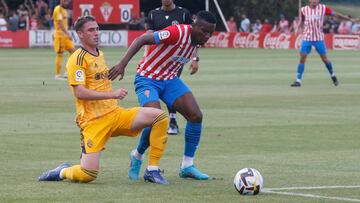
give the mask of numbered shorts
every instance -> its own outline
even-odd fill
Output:
[[[160,98],[167,106],[172,107],[174,102],[180,97],[186,93],[191,92],[189,88],[184,84],[180,78],[176,77],[170,80],[155,80],[141,76],[137,74],[134,81],[135,89],[138,99],[140,106],[144,106],[146,104],[150,102],[159,102]]]
[[[305,54],[310,54],[313,46],[314,46],[319,55],[322,56],[327,54],[326,46],[324,41],[304,41],[303,39],[301,46],[300,53]]]
[[[68,51],[72,49],[75,49],[74,42],[73,44],[72,40],[67,37],[54,37],[54,51],[57,53],[63,53],[65,50]]]
[[[127,109],[119,107],[111,112],[97,119],[91,121],[82,126],[81,131],[81,143],[82,153],[92,153],[101,151],[105,149],[105,146],[110,137],[123,136],[127,136],[134,137],[138,135],[142,130],[135,131],[131,131],[130,129],[135,117],[139,111],[139,107]]]

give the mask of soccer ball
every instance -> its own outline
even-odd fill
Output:
[[[257,195],[262,190],[263,186],[263,178],[259,171],[253,168],[244,168],[240,170],[239,170],[235,176],[234,179],[234,185],[236,190],[242,195]]]

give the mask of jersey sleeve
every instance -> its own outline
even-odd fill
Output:
[[[69,85],[85,85],[86,79],[85,71],[85,67],[81,65],[79,65],[78,60],[79,62],[79,57],[81,61],[81,56],[77,55],[79,56],[74,56],[70,57],[66,65],[66,67],[68,75],[68,81]],[[84,62],[83,64],[85,64]]]
[[[325,15],[332,16],[334,15],[334,11],[328,6],[326,4],[325,9]]]
[[[157,44],[174,45],[180,40],[181,36],[179,29],[182,29],[179,27],[178,29],[178,25],[173,25],[161,30],[154,32],[155,43]]]

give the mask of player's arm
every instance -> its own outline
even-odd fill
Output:
[[[67,37],[71,39],[71,37],[70,32],[69,34],[65,27],[62,20],[57,20],[59,24],[59,26],[62,31]]]
[[[109,73],[109,79],[112,80],[116,79],[120,74],[120,76],[119,80],[121,80],[122,79],[124,75],[124,71],[128,63],[136,53],[138,53],[142,46],[155,44],[155,38],[153,33],[146,33],[136,39],[135,40],[130,46],[125,54],[118,64],[112,67]]]
[[[72,85],[73,87],[75,96],[79,99],[84,100],[97,100],[116,99],[120,99],[120,100],[126,97],[128,93],[129,92],[125,89],[122,89],[122,88],[109,92],[101,92],[93,90],[91,90],[87,88],[83,85]]]
[[[199,47],[196,47],[194,52],[193,55],[192,61],[190,67],[189,66],[190,72],[191,76],[192,75],[196,73],[198,71],[199,67],[199,60],[200,62],[199,54],[198,49],[199,51]]]
[[[328,15],[336,17],[342,19],[350,21],[354,23],[356,23],[356,20],[349,17],[348,16],[338,12],[336,12],[327,6],[326,7],[325,14]]]

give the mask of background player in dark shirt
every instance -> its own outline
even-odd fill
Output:
[[[176,6],[172,0],[162,0],[162,6],[159,8],[150,11],[146,23],[146,29],[150,32],[161,30],[171,25],[180,24],[192,24],[193,20],[192,21],[190,13],[187,9],[180,7]],[[176,119],[176,111],[171,107],[167,107],[169,112],[170,121],[168,131],[167,131],[169,135],[179,135],[179,130]],[[190,73],[193,74],[197,72],[198,68],[198,64],[199,58],[196,51],[193,57],[192,62],[190,66]],[[178,73],[178,77],[180,77],[182,71],[182,67]],[[145,53],[146,54],[148,47],[145,47]]]

